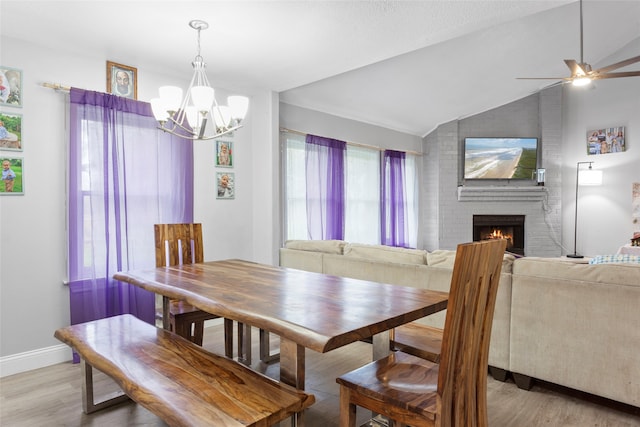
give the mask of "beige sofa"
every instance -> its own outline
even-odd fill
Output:
[[[529,388],[535,378],[640,407],[640,264],[613,264],[591,265],[560,258],[518,258],[505,254],[492,329],[489,363],[493,377],[503,380],[510,371],[520,388]],[[427,251],[354,244],[341,241],[288,241],[280,251],[280,266],[341,276],[444,291],[449,290],[455,251]],[[444,326],[443,312],[424,318],[421,322],[440,327]]]
[[[543,380],[640,407],[640,263],[589,265],[548,258],[525,258],[515,260],[513,266],[512,283],[509,369],[520,387],[530,388],[529,377]]]

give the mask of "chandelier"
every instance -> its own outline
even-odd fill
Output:
[[[210,85],[205,72],[206,65],[200,53],[200,32],[210,27],[207,22],[199,20],[193,20],[189,22],[189,26],[197,31],[197,54],[192,64],[194,71],[192,79],[184,97],[182,89],[174,86],[163,86],[159,88],[159,98],[154,98],[150,101],[153,113],[161,130],[183,138],[194,140],[210,140],[230,133],[242,127],[242,122],[248,109],[249,98],[242,96],[231,96],[227,98],[228,105],[219,105],[216,100],[214,90]],[[215,125],[215,134],[204,134],[210,121]]]

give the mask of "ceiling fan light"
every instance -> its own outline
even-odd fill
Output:
[[[586,77],[577,77],[573,79],[572,84],[575,86],[582,87],[580,86],[585,86],[591,83],[591,79],[590,78],[585,76]]]

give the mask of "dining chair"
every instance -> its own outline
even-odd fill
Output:
[[[156,267],[161,267],[204,262],[203,250],[202,227],[201,223],[188,223],[184,224],[154,224]],[[183,301],[171,299],[169,305],[169,325],[171,331],[199,345],[203,343],[204,323],[207,320],[219,318],[218,316],[202,311]],[[224,322],[225,340],[225,355],[233,358],[233,321],[225,318]]]
[[[340,427],[355,427],[357,405],[361,406],[390,419],[390,425],[422,427],[426,426],[449,427],[487,427],[487,388],[488,354],[493,315],[506,241],[500,239],[458,245],[453,272],[443,335],[440,364],[399,351],[394,351],[388,356],[341,376],[337,380],[340,386]]]

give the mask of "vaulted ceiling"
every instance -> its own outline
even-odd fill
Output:
[[[185,87],[196,50],[196,32],[187,26],[191,19],[205,19],[211,27],[202,33],[202,55],[207,63],[208,75],[214,86],[249,92],[264,89],[280,92],[281,101],[422,136],[441,123],[496,107],[535,92],[557,80],[519,80],[515,77],[567,77],[571,74],[563,59],[580,60],[579,2],[568,0],[528,1],[523,0],[373,1],[189,1],[57,1],[3,0],[0,4],[1,35],[85,54],[89,51],[96,56],[140,68],[151,67],[173,74],[185,74]],[[584,60],[595,67],[602,64],[621,49],[631,50],[631,56],[640,55],[640,1],[584,0]],[[639,70],[640,64],[632,64],[621,71]],[[596,84],[606,90],[606,79]]]

